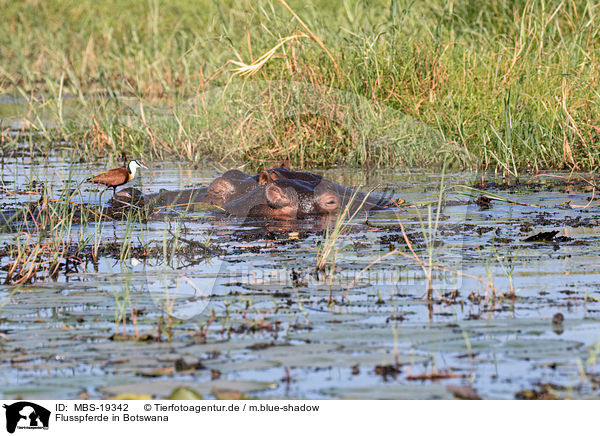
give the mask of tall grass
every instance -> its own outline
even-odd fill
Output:
[[[600,45],[599,4],[591,1],[485,0],[481,2],[398,0],[364,2],[351,0],[294,2],[268,0],[232,2],[177,0],[173,2],[110,0],[106,2],[78,1],[12,2],[0,1],[0,92],[25,99],[28,107],[20,116],[31,120],[51,149],[61,149],[73,156],[139,155],[159,159],[248,161],[259,167],[266,159],[290,159],[298,166],[329,166],[336,163],[367,166],[440,166],[448,156],[456,168],[497,167],[509,175],[542,168],[597,169],[600,161],[600,95],[597,91]],[[240,77],[235,65],[256,65],[251,76]],[[12,136],[2,135],[3,153],[18,145]],[[49,118],[56,124],[50,129],[42,121]],[[291,38],[302,33],[311,38]]]

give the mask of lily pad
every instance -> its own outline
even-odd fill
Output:
[[[213,389],[228,391],[235,391],[244,393],[259,392],[266,391],[277,387],[277,383],[273,383],[244,380],[236,381],[219,380],[201,383],[187,384],[186,382],[173,380],[161,380],[134,384],[105,386],[98,389],[108,396],[114,396],[123,393],[130,393],[138,395],[150,395],[156,397],[166,397],[175,389],[179,387],[184,387],[192,390],[196,392],[204,398],[210,395]]]
[[[201,400],[203,399],[202,395],[191,389],[186,387],[178,387],[171,393],[167,399],[172,400]]]
[[[442,384],[420,385],[407,385],[395,384],[393,385],[380,385],[332,388],[321,391],[324,395],[330,396],[335,398],[369,400],[379,399],[402,400],[412,400],[453,399],[452,394],[448,392]]]

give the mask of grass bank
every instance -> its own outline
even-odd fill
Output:
[[[61,149],[72,157],[103,156],[119,160],[122,155],[194,161],[250,162],[259,167],[266,160],[290,159],[296,166],[360,165],[370,167],[393,166],[439,167],[445,159],[455,168],[499,168],[507,174],[542,168],[596,170],[600,162],[600,96],[597,91],[600,48],[599,4],[592,2],[484,0],[480,2],[430,1],[289,1],[289,9],[279,0],[216,2],[180,0],[169,2],[106,0],[50,1],[0,2],[0,93],[18,98],[20,117],[30,120],[22,133],[34,134],[43,151]],[[3,155],[14,153],[22,138],[2,134]]]

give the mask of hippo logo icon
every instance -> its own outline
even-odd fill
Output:
[[[22,429],[48,429],[49,421],[51,412],[43,407],[31,402],[22,401],[7,405],[2,405],[6,410],[6,428],[9,433],[14,433],[17,428]]]

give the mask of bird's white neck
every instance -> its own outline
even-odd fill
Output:
[[[140,166],[136,161],[133,161],[129,163],[128,168],[130,175],[129,180],[133,179],[136,173],[137,168]]]

